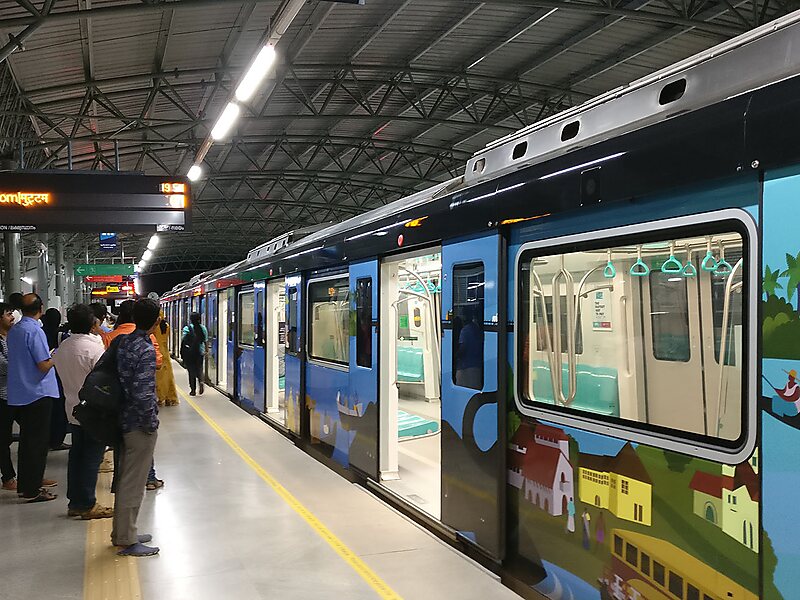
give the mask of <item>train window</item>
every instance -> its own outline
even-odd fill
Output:
[[[361,278],[356,281],[355,293],[356,295],[356,362],[358,366],[370,368],[372,365],[372,278]]]
[[[643,574],[649,576],[650,574],[650,556],[643,552],[641,555],[641,560],[640,569]]]
[[[686,600],[700,600],[700,593],[698,589],[691,584],[687,584],[686,596]]]
[[[631,565],[638,568],[638,548],[630,543],[626,543],[626,561]]]
[[[515,400],[521,413],[719,461],[748,456],[756,436],[753,377],[757,294],[753,291],[757,276],[755,223],[741,210],[726,211],[620,228],[523,245],[517,257],[515,336],[516,351]],[[631,518],[650,519],[641,510]]]
[[[240,345],[244,346],[253,347],[255,338],[254,323],[254,296],[252,291],[239,294],[239,299],[238,340]]]
[[[683,578],[674,572],[670,571],[669,576],[669,590],[671,594],[678,598],[684,598],[684,585]]]
[[[653,578],[655,582],[663,586],[667,585],[666,584],[665,573],[665,567],[660,563],[654,560],[653,565]]]
[[[308,349],[310,358],[345,365],[349,363],[349,282],[347,277],[319,280],[310,282],[308,288],[309,323],[308,330]]]
[[[690,357],[689,312],[687,285],[687,279],[679,274],[667,273],[654,269],[649,275],[650,309],[650,314],[652,326],[652,351],[655,358],[664,361],[688,362]]]
[[[296,287],[290,287],[286,298],[287,306],[287,310],[288,332],[286,336],[286,352],[293,354],[299,353],[300,349],[299,342],[298,319],[298,291]]]
[[[262,291],[256,295],[255,318],[255,346],[264,348],[265,344],[265,321],[264,317],[265,307],[265,294],[262,287]]]
[[[452,289],[452,344],[452,371],[453,383],[461,387],[479,390],[483,388],[484,366],[484,290],[485,280],[484,267],[482,263],[453,266]]]

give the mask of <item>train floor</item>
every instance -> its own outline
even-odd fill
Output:
[[[151,533],[162,553],[150,558],[119,558],[110,544],[110,520],[81,521],[67,517],[65,492],[67,452],[54,452],[49,455],[47,476],[59,480],[57,501],[30,505],[22,504],[13,492],[0,492],[0,548],[0,598],[118,599],[141,598],[148,600],[211,599],[401,598],[518,599],[493,576],[360,487],[349,482],[309,456],[263,422],[241,410],[211,388],[189,402],[185,373],[176,363],[180,405],[163,409],[155,462],[159,478],[165,480],[164,488],[147,492],[139,518],[140,532]],[[101,474],[97,498],[110,503],[109,474]]]

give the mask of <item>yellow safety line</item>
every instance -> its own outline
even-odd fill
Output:
[[[98,519],[88,521],[86,542],[84,580],[84,600],[105,600],[113,598],[119,600],[142,600],[137,559],[133,557],[121,557],[116,554],[118,549],[111,545],[112,519]],[[110,492],[112,473],[100,473],[97,486],[97,503],[106,506],[113,506],[113,497]]]
[[[381,598],[388,600],[402,600],[400,596],[394,591],[349,548],[323,524],[285,488],[236,443],[225,431],[183,391],[179,389],[180,393],[190,405],[222,438],[244,461],[263,480],[301,517],[305,520],[318,535],[329,544],[338,555],[363,579],[376,591]]]

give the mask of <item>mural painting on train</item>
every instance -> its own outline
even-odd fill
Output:
[[[763,512],[765,538],[771,539],[778,557],[772,578],[775,588],[786,598],[797,597],[797,573],[800,569],[800,550],[796,541],[800,535],[800,521],[797,517],[797,502],[790,490],[800,489],[800,467],[796,450],[800,445],[800,393],[797,382],[800,365],[800,242],[796,226],[797,199],[800,192],[800,177],[796,172],[782,172],[766,178],[764,185],[762,267],[762,313],[763,317],[761,378],[760,382],[762,413],[762,445],[766,460],[762,477],[762,487],[765,500]],[[781,596],[765,589],[764,597],[770,600]]]
[[[730,598],[755,600],[758,596],[759,510],[758,453],[743,465],[729,466],[578,430],[520,418],[515,411],[510,416],[508,471],[509,494],[515,494],[519,517],[517,539],[519,554],[539,557],[540,581],[530,581],[535,589],[549,598],[636,600],[642,598],[666,598],[670,589],[677,598]]]

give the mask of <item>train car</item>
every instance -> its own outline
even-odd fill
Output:
[[[246,260],[178,287],[162,298],[177,332],[191,310],[202,309],[212,338],[206,373],[209,383],[264,419],[315,457],[379,495],[501,574],[522,596],[586,600],[795,598],[800,520],[793,518],[800,465],[793,452],[800,442],[800,239],[794,226],[800,177],[800,17],[796,13],[500,140],[470,158],[463,175],[344,222],[261,245]]]

